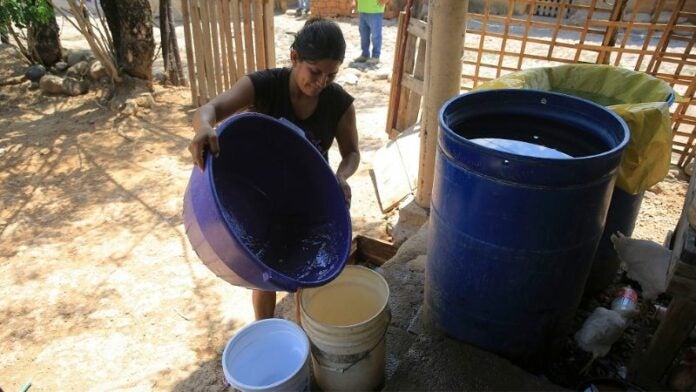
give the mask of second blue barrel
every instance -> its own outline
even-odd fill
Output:
[[[502,355],[531,370],[540,370],[548,363],[562,343],[582,296],[582,291],[603,229],[622,152],[629,139],[628,126],[616,114],[589,101],[567,95],[533,90],[503,90],[475,91],[458,96],[445,103],[440,111],[440,125],[429,229],[428,255],[425,282],[425,308],[432,322],[448,335]]]

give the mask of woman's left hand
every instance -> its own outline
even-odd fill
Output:
[[[345,201],[349,209],[351,205],[352,193],[351,188],[346,179],[339,177],[337,177],[339,184],[340,185],[343,192]]]

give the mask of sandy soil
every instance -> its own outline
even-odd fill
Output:
[[[30,382],[32,391],[173,390],[224,390],[219,359],[227,339],[253,318],[249,292],[220,280],[197,259],[186,238],[181,214],[183,193],[192,167],[186,148],[191,135],[190,122],[192,111],[188,89],[155,87],[156,106],[127,119],[98,105],[96,92],[73,98],[46,96],[24,84],[0,87],[0,185],[0,335],[0,387],[11,392]],[[351,182],[354,196],[352,210],[354,232],[384,239],[386,222],[377,205],[368,170],[371,156],[387,140],[384,132],[389,83],[383,76],[390,71],[396,32],[395,20],[385,23],[382,69],[365,72],[349,69],[342,72],[359,76],[358,84],[344,86],[355,96],[363,162]],[[668,230],[672,230],[680,214],[687,183],[676,168],[665,181],[646,193],[635,236],[661,242]],[[279,65],[285,65],[291,32],[298,30],[303,21],[281,14],[275,18]],[[359,41],[356,20],[340,19],[348,43],[347,59],[358,56]],[[21,74],[24,69],[0,50],[0,79]],[[79,37],[66,37],[70,47],[79,46]],[[333,165],[338,161],[335,149],[331,154]]]

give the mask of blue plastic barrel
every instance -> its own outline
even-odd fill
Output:
[[[561,346],[582,296],[582,292],[604,224],[622,152],[630,138],[626,123],[612,112],[589,101],[562,94],[531,90],[510,90],[504,89],[473,92],[458,96],[445,103],[440,112],[440,126],[430,218],[427,266],[425,276],[425,309],[431,321],[446,334],[507,357],[531,371],[544,367]]]
[[[217,128],[221,153],[217,159],[208,153],[205,172],[194,167],[184,198],[184,221],[187,235],[193,248],[204,263],[221,278],[234,285],[257,289],[277,291],[294,291],[301,287],[320,286],[335,278],[343,269],[349,254],[351,242],[351,222],[341,189],[336,178],[328,164],[318,151],[305,137],[303,131],[287,121],[256,113],[245,113],[230,117]]]

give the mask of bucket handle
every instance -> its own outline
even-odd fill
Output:
[[[373,346],[357,359],[349,364],[347,367],[340,368],[336,368],[324,365],[317,359],[316,363],[322,368],[327,370],[336,372],[343,373],[347,371],[355,365],[360,362],[364,359],[385,339],[392,317],[391,310],[387,307],[387,319],[386,326],[383,333],[381,337],[374,346]]]

